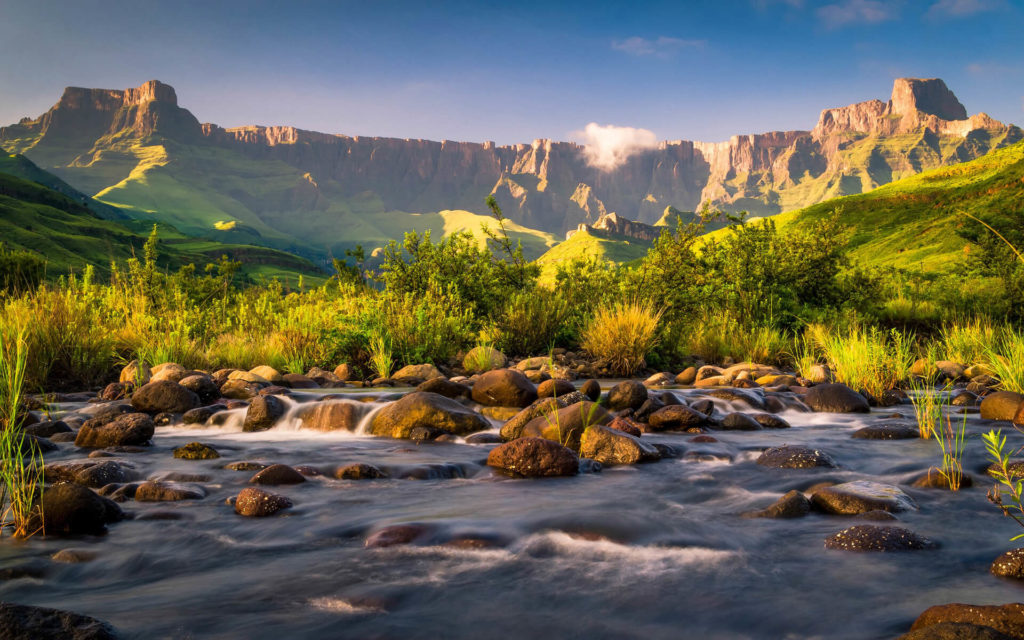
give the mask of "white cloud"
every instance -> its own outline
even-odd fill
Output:
[[[752,0],[752,2],[756,8],[763,11],[771,9],[775,5],[782,4],[794,9],[802,9],[806,1],[802,0]]]
[[[637,36],[619,40],[613,40],[611,46],[613,50],[620,51],[635,56],[653,56],[666,58],[685,48],[703,48],[706,44],[706,40],[690,40],[663,36],[652,39]]]
[[[886,3],[879,0],[843,0],[839,2],[821,7],[817,10],[818,17],[830,28],[838,28],[854,24],[875,24],[895,18],[895,9],[892,2]]]
[[[603,126],[591,121],[583,130],[571,133],[570,137],[584,144],[584,155],[588,164],[605,171],[610,171],[621,165],[632,155],[657,146],[658,142],[656,135],[647,129],[609,125]]]
[[[938,0],[927,10],[927,15],[931,17],[945,16],[960,17],[972,15],[983,12],[995,10],[999,8],[1001,3],[996,0]]]

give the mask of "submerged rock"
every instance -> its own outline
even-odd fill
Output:
[[[376,479],[389,477],[385,473],[375,466],[364,463],[353,463],[337,468],[334,473],[334,477],[338,479],[356,480],[367,479]]]
[[[421,525],[392,525],[379,530],[368,536],[365,542],[365,548],[382,548],[394,546],[410,544],[428,533],[429,529]]]
[[[657,448],[628,433],[598,425],[586,428],[581,437],[580,456],[598,461],[603,465],[612,465],[633,464],[658,461],[661,457]]]
[[[899,512],[917,509],[917,506],[911,498],[896,486],[870,481],[854,481],[823,488],[813,493],[811,500],[815,507],[826,513],[841,515],[855,515],[877,510],[892,512]]]
[[[0,636],[5,640],[117,640],[118,636],[110,625],[98,619],[55,609],[0,602]]]
[[[791,490],[785,494],[770,506],[763,509],[744,514],[745,517],[756,518],[796,518],[806,516],[810,511],[811,507],[811,503],[802,492],[795,490]]]
[[[893,424],[883,424],[864,427],[854,432],[851,437],[856,439],[883,440],[915,439],[920,437],[919,430],[905,425]]]
[[[491,451],[487,459],[487,465],[507,475],[518,477],[548,477],[577,475],[579,466],[579,458],[572,450],[551,440],[535,437],[525,437],[500,445]]]
[[[763,429],[762,425],[755,419],[745,414],[739,413],[730,413],[724,417],[716,427],[723,430],[754,431]]]
[[[932,541],[904,528],[892,526],[864,525],[855,525],[837,533],[825,540],[826,549],[854,551],[862,552],[867,551],[902,551],[932,549],[939,546]]]
[[[804,469],[819,467],[832,468],[838,467],[833,459],[825,452],[804,447],[787,445],[768,449],[759,456],[756,461],[759,465],[775,468]]]
[[[148,481],[138,486],[135,492],[134,499],[139,502],[160,502],[190,500],[199,500],[206,497],[206,491],[198,485],[191,485],[173,482]]]
[[[274,494],[255,487],[246,487],[240,491],[234,502],[234,508],[237,514],[248,517],[266,517],[293,506],[292,502],[286,497]]]
[[[207,460],[220,458],[219,452],[211,446],[198,442],[192,442],[173,450],[173,455],[175,458],[191,460]]]
[[[811,387],[803,397],[804,403],[816,412],[841,413],[870,413],[870,405],[865,397],[844,384],[836,383],[822,384]]]
[[[424,392],[413,392],[396,401],[389,404],[376,413],[371,421],[369,429],[372,435],[395,438],[410,438],[416,428],[432,429],[456,435],[464,435],[490,428],[490,424],[484,417],[452,399],[434,393]]]

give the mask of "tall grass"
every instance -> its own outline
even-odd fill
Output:
[[[940,473],[951,491],[958,491],[961,487],[964,475],[962,461],[965,448],[967,414],[965,414],[955,427],[948,411],[945,416],[944,426],[940,417],[938,426],[935,430],[936,439],[939,443],[942,454],[942,460],[940,468]]]
[[[29,537],[38,531],[33,528],[35,522],[42,523],[41,504],[38,521],[32,518],[33,509],[37,502],[43,481],[43,464],[42,455],[32,439],[25,434],[20,423],[23,410],[22,397],[28,358],[27,344],[22,332],[12,335],[8,333],[0,333],[0,435],[0,536],[7,527],[12,529],[15,537]]]
[[[1024,394],[1024,332],[1016,330],[1010,327],[1004,327],[997,340],[985,345],[985,361],[1000,382],[1000,389]]]
[[[877,397],[887,390],[897,387],[906,380],[908,370],[914,359],[914,343],[911,336],[894,329],[887,333],[876,328],[855,327],[846,331],[818,329],[814,337],[820,346],[837,380],[857,390],[864,390]]]
[[[915,411],[915,416],[921,439],[928,439],[937,433],[939,423],[941,418],[942,400],[932,385],[911,378],[911,391],[910,398]]]
[[[594,356],[606,361],[610,370],[616,375],[630,376],[644,366],[648,355],[657,342],[658,324],[662,314],[661,310],[655,310],[648,301],[632,300],[600,308],[586,326],[582,336],[582,346]]]
[[[369,346],[370,352],[369,363],[375,374],[380,378],[389,378],[392,372],[393,362],[392,350],[390,341],[384,334],[377,334],[371,337]]]
[[[986,361],[986,349],[997,342],[999,332],[989,319],[976,318],[968,320],[954,321],[946,324],[942,327],[936,348],[943,359],[955,362],[968,366]]]

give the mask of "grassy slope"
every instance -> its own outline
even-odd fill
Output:
[[[567,240],[553,247],[536,261],[542,268],[542,280],[552,281],[558,265],[579,258],[596,258],[600,260],[619,264],[639,259],[645,255],[652,244],[641,240],[617,236],[599,237],[581,230]]]
[[[80,270],[90,263],[102,274],[108,273],[111,260],[122,261],[139,254],[150,230],[149,223],[111,221],[103,219],[79,201],[40,184],[0,172],[0,238],[10,247],[34,251],[46,257],[48,274],[53,277]],[[291,255],[265,248],[226,244],[186,236],[163,224],[160,229],[161,249],[161,262],[165,267],[174,269],[189,263],[200,265],[216,260],[222,254],[236,256],[244,262],[243,274],[255,276],[274,275],[287,282],[295,281],[300,273],[314,282],[322,277],[311,263]]]
[[[954,230],[965,221],[964,211],[980,217],[994,213],[1024,222],[1024,141],[965,163],[936,169],[901,179],[866,193],[838,198],[773,217],[780,228],[805,225],[841,208],[840,220],[855,229],[850,244],[853,257],[863,264],[909,268],[931,271],[944,271],[956,263],[969,248]],[[727,231],[715,231],[710,237],[719,236]]]

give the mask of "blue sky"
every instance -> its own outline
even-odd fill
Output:
[[[691,2],[526,2],[504,5],[469,2],[205,2],[0,0],[0,124],[40,114],[56,101],[64,85],[123,88],[156,78],[176,87],[180,103],[201,119],[225,126],[286,124],[325,132],[417,138],[525,142],[542,137],[566,139],[589,122],[647,128],[661,139],[722,140],[733,134],[813,127],[821,108],[889,96],[893,77],[942,77],[971,113],[983,111],[1005,122],[1024,123],[1024,4],[1019,0],[755,0]]]

